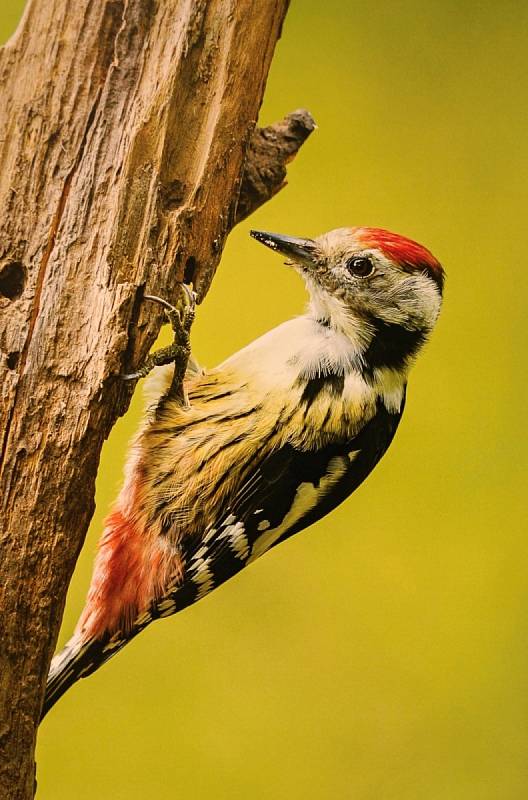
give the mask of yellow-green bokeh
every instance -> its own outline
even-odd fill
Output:
[[[528,796],[528,558],[526,538],[526,280],[528,5],[522,2],[384,1],[376,4],[339,1],[294,0],[273,63],[261,119],[265,124],[302,105],[310,108],[320,126],[289,171],[289,187],[231,234],[216,281],[195,322],[194,347],[201,362],[212,365],[266,329],[300,310],[305,298],[298,277],[247,236],[250,225],[308,237],[341,225],[366,224],[385,226],[423,241],[445,264],[448,276],[445,306],[436,333],[412,374],[406,414],[389,454],[362,488],[331,516],[272,552],[195,607],[153,626],[97,674],[73,688],[46,719],[38,742],[39,800],[243,799],[260,800],[519,800]],[[119,485],[126,445],[139,420],[140,391],[127,417],[119,422],[104,450],[98,480],[97,513],[71,586],[61,641],[70,633],[83,603],[101,522]],[[0,35],[9,35],[22,3],[4,0],[0,8]]]

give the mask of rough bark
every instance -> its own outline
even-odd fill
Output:
[[[289,0],[87,0],[30,1],[17,35],[0,52],[0,626],[0,798],[30,798],[34,791],[34,744],[45,679],[58,634],[68,584],[94,508],[94,483],[101,447],[117,417],[127,409],[131,389],[117,377],[137,365],[155,339],[162,321],[159,312],[140,303],[144,291],[175,299],[179,279],[193,280],[201,300],[207,291],[230,227],[284,185],[285,165],[314,126],[309,114],[297,112],[276,126],[255,132],[254,127],[272,55]]]

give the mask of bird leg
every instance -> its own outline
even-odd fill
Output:
[[[122,375],[123,380],[135,380],[149,374],[152,369],[158,366],[174,363],[174,373],[168,394],[186,405],[183,382],[191,351],[190,344],[190,330],[195,317],[196,295],[187,285],[181,284],[184,291],[184,300],[181,308],[176,308],[162,298],[152,295],[144,295],[144,299],[160,304],[163,308],[167,319],[171,325],[175,337],[171,344],[148,355],[138,369],[133,373]]]

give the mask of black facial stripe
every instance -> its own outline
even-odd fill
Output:
[[[371,341],[363,355],[367,371],[371,373],[374,369],[385,367],[397,369],[403,366],[407,359],[415,355],[427,337],[423,330],[409,330],[398,324],[388,323],[376,317],[369,317],[368,322],[373,330],[373,336]]]

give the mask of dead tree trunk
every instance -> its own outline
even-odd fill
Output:
[[[253,131],[275,43],[279,35],[289,0],[85,0],[30,1],[17,34],[0,52],[0,621],[0,797],[31,798],[34,791],[34,743],[46,675],[57,637],[69,581],[94,508],[94,483],[102,442],[130,400],[130,390],[117,376],[132,369],[147,352],[159,330],[161,315],[140,302],[144,291],[175,299],[178,280],[193,281],[201,300],[207,292],[230,227],[284,185],[285,166],[313,127],[308,114],[299,111],[271,129]]]

